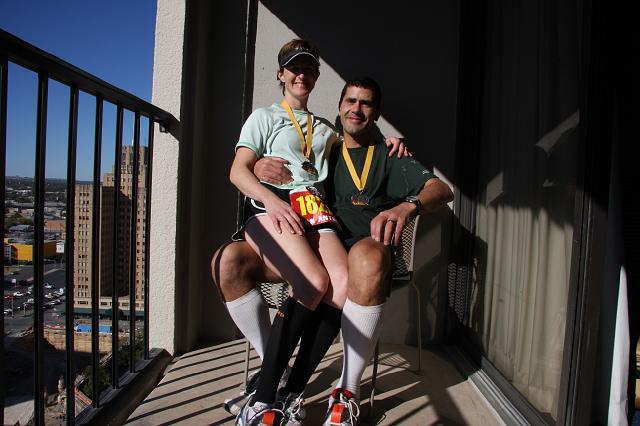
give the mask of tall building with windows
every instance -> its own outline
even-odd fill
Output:
[[[100,211],[99,248],[98,260],[100,271],[99,277],[100,311],[111,310],[113,291],[115,287],[118,297],[118,308],[126,312],[129,308],[130,287],[135,291],[135,311],[142,311],[144,306],[145,217],[147,154],[147,147],[140,147],[140,155],[136,202],[133,201],[134,177],[134,150],[132,146],[122,146],[120,188],[117,192],[118,202],[117,221],[115,220],[114,203],[116,195],[115,186],[115,169],[105,175],[101,186]],[[75,307],[77,312],[87,312],[91,306],[92,244],[93,184],[79,184],[76,186],[74,240],[75,245],[74,268],[74,277]],[[132,235],[133,208],[137,206],[137,215],[134,235]],[[130,265],[135,261],[134,285],[130,286],[131,278]],[[135,259],[132,258],[132,247],[135,243]],[[114,246],[116,251],[116,260],[114,266]]]

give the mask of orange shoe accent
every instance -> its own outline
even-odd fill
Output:
[[[345,405],[341,403],[335,403],[333,406],[331,416],[330,424],[333,425],[339,425],[341,424],[342,416],[343,411],[345,407]]]
[[[267,411],[263,416],[261,423],[261,425],[270,426],[274,426],[275,424],[276,413],[273,411]]]

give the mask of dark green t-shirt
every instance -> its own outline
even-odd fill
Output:
[[[327,202],[333,212],[338,218],[343,229],[343,238],[360,237],[370,235],[370,221],[382,211],[392,208],[408,196],[418,194],[426,182],[435,176],[411,157],[396,158],[397,156],[388,157],[389,150],[383,142],[376,142],[372,163],[363,194],[369,201],[369,205],[353,205],[351,199],[358,191],[350,175],[342,154],[342,143],[335,144],[330,154],[329,175],[325,183],[325,187],[327,194]],[[362,148],[352,148],[348,150],[358,176],[361,176],[367,152],[367,147]]]

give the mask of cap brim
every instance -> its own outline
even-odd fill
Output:
[[[318,60],[312,53],[303,51],[295,52],[294,54],[289,57],[284,59],[283,61],[280,65],[280,67],[284,67],[292,62],[294,59],[303,55],[307,56],[313,59],[316,64],[320,65],[319,61]]]

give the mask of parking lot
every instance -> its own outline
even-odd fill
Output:
[[[12,334],[33,326],[34,306],[33,267],[31,266],[5,268],[4,281],[4,310],[5,332]],[[65,275],[64,264],[45,264],[43,293],[44,325],[64,325],[64,318],[61,314],[64,310],[65,295],[60,293],[64,291]]]

